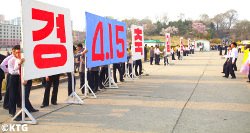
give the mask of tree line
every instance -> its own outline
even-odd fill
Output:
[[[222,13],[220,13],[210,18],[207,14],[201,14],[199,20],[195,20],[185,19],[185,14],[180,14],[179,20],[175,21],[170,21],[166,13],[159,19],[155,22],[148,18],[141,19],[141,20],[133,18],[131,19],[125,19],[122,21],[127,23],[127,27],[131,27],[132,24],[144,26],[144,34],[148,36],[156,36],[163,35],[166,33],[171,33],[172,35],[181,36],[188,38],[195,38],[206,39],[214,41],[214,43],[221,43],[221,40],[231,40],[233,41],[246,40],[250,39],[250,21],[246,20],[238,20],[238,12],[232,9]],[[131,33],[128,29],[128,37],[131,37]]]

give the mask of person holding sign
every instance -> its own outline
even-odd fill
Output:
[[[8,69],[8,61],[12,58],[14,57],[15,50],[16,50],[21,47],[19,45],[15,45],[12,49],[12,54],[6,57],[2,62],[0,66],[2,70],[6,73],[7,73],[6,82],[6,90],[4,98],[3,108],[7,110],[8,110],[9,104],[9,83],[10,75]],[[20,107],[21,106],[21,102],[18,102],[18,106]]]
[[[89,69],[89,75],[90,75],[88,79],[89,81],[89,85],[93,92],[96,93],[98,90],[100,79],[99,70],[100,72],[100,68],[98,65],[97,67],[93,67]]]
[[[21,93],[21,84],[20,73],[21,65],[24,61],[24,59],[21,59],[21,57],[20,46],[18,45],[19,46],[15,46],[15,48],[13,56],[8,62],[8,70],[10,75],[9,82],[9,114],[13,117],[15,116],[16,110],[16,106],[19,100],[20,103],[21,99],[20,95]]]
[[[123,75],[121,68],[121,64],[119,63],[114,63],[113,66],[113,74],[114,82],[117,83],[116,72],[116,70],[118,70],[120,77],[120,82],[124,82]]]
[[[55,75],[45,77],[46,82],[45,85],[45,89],[43,102],[41,106],[41,108],[43,108],[49,106],[50,88],[51,90],[52,83],[53,85],[53,89],[52,93],[51,102],[53,105],[57,105],[57,98],[59,83],[60,74],[57,74]]]
[[[142,74],[143,74],[142,69],[142,63],[141,59],[139,59],[135,61],[135,72],[136,76],[138,76]],[[139,74],[138,71],[138,66],[139,68]]]
[[[80,58],[79,74],[80,80],[80,89],[85,83],[85,55],[88,51],[87,49],[83,48],[82,44],[80,42],[77,46],[78,54],[74,56],[76,57],[74,58]],[[85,89],[84,89],[81,90],[83,95],[85,93]]]
[[[23,82],[25,89],[25,105],[26,109],[30,112],[37,112],[40,110],[35,109],[32,105],[29,99],[31,87],[32,85],[32,80],[27,80],[29,81],[25,81]]]

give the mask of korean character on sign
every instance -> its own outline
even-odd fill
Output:
[[[135,34],[134,38],[135,42],[135,52],[140,52],[141,54],[142,55],[143,55],[143,51],[142,46],[143,45],[142,42],[142,29],[137,28],[135,29],[134,30],[134,34]]]
[[[36,44],[33,53],[34,58],[34,62],[37,68],[42,69],[56,67],[62,66],[66,63],[67,59],[67,50],[65,46],[63,45],[66,43],[65,26],[64,19],[64,15],[62,14],[58,14],[55,19],[55,15],[53,12],[32,8],[32,19],[35,20],[48,22],[44,28],[37,30],[32,31],[33,41],[37,41],[38,42],[46,38],[51,34],[54,29],[55,31],[55,22],[56,20],[56,27],[57,39],[61,40],[60,41],[60,44],[55,44],[51,43],[47,44]]]

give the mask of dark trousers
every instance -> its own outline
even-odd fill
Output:
[[[50,94],[50,90],[53,83],[53,89],[52,93],[51,102],[53,104],[57,103],[57,98],[59,83],[59,75],[52,75],[54,76],[49,76],[49,81],[46,81],[46,85],[45,90],[43,102],[42,104],[46,106],[50,105],[49,104]]]
[[[234,63],[233,66],[234,71],[237,71],[237,65],[236,67],[237,58],[236,58]]]
[[[67,73],[68,81],[68,95],[69,97],[72,92],[72,73]],[[76,80],[75,79],[75,75],[74,77],[74,89],[75,91]]]
[[[123,77],[125,73],[125,61],[124,63],[120,63],[122,75]]]
[[[115,63],[114,65],[113,63],[113,74],[114,82],[118,83],[117,82],[116,74],[116,70],[120,71],[119,72],[120,77],[120,81],[123,81],[123,77],[120,64],[119,63]]]
[[[147,60],[147,52],[145,52],[144,55],[144,62],[148,61]]]
[[[169,64],[167,56],[165,56],[164,59],[164,65]]]
[[[9,103],[9,86],[10,74],[7,74],[6,83],[6,90],[4,98],[3,108],[8,109]]]
[[[101,89],[104,88],[104,85],[103,85],[106,80],[108,77],[108,68],[107,67],[103,67],[101,68],[100,77],[99,86]]]
[[[31,87],[32,85],[32,80],[28,80],[26,85],[25,86],[25,106],[27,110],[31,112],[33,109],[34,111],[34,109],[29,99]]]
[[[160,61],[160,55],[155,54],[155,64],[158,65],[159,65]]]
[[[222,48],[220,48],[219,56],[220,55],[222,55]]]
[[[151,66],[153,62],[153,58],[155,57],[150,57],[150,64]]]
[[[89,84],[89,85],[93,92],[97,92],[100,79],[99,78],[99,71],[90,71]]]
[[[21,86],[20,75],[10,75],[9,84],[9,114],[14,115],[15,115],[16,111],[16,107],[18,102],[21,103],[21,96],[20,98],[21,90]]]
[[[173,52],[172,56],[172,60],[175,60],[175,57]]]
[[[249,69],[248,78],[250,82],[250,68],[249,66]]]
[[[0,102],[2,99],[2,84],[3,78],[0,78]]]
[[[227,68],[228,58],[223,65],[223,71],[221,72],[225,73]]]
[[[142,63],[141,59],[137,60],[136,61],[135,68],[135,72],[136,76],[143,74],[142,73]],[[138,66],[139,68],[139,74],[138,71]]]
[[[177,52],[178,60],[180,60],[180,51]]]
[[[85,84],[85,72],[79,72],[79,77],[80,77],[80,88],[82,88],[81,92],[82,91],[82,94],[84,94],[84,92],[85,91],[83,85]],[[83,87],[83,88],[82,87]]]
[[[132,77],[131,72],[132,74],[132,64],[130,63],[128,63],[127,66],[129,73],[130,77]]]
[[[233,69],[232,58],[230,58],[227,64],[226,73],[225,71],[225,76],[228,77],[230,73],[230,75],[234,78],[236,77]]]

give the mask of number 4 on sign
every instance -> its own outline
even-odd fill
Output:
[[[107,51],[104,55],[104,42],[103,37],[104,39],[103,30],[103,23],[101,21],[97,24],[94,35],[92,42],[92,61],[102,61],[115,58],[114,57],[113,48],[114,47],[113,44],[112,37],[113,39],[112,29],[112,25],[110,24],[108,24],[109,34],[109,42],[110,48],[108,53]],[[125,46],[125,42],[124,39],[120,38],[119,37],[119,32],[124,32],[124,27],[122,26],[116,25],[115,28],[116,37],[115,35],[116,41],[116,45],[122,45],[122,51],[117,50],[116,53],[118,58],[123,58],[125,54],[125,49],[124,51]],[[96,44],[98,36],[99,35],[100,37],[100,53],[97,53],[96,50],[97,47],[95,46],[98,44]],[[105,58],[104,56],[105,54]]]

